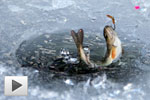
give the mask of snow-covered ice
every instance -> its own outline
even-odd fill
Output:
[[[150,29],[150,0],[88,0],[0,0],[0,77],[0,96],[0,100],[41,100],[45,99],[56,100],[149,100],[150,94]],[[126,55],[130,58],[129,64],[131,64],[132,59],[136,59],[133,63],[136,69],[131,69],[122,77],[123,81],[120,79],[113,80],[113,78],[109,79],[105,74],[94,79],[81,82],[75,82],[70,79],[62,80],[56,80],[45,82],[43,80],[40,76],[40,72],[32,69],[21,68],[16,60],[15,55],[15,51],[19,45],[22,41],[27,39],[30,37],[45,33],[52,33],[56,31],[68,31],[68,34],[71,29],[77,30],[83,28],[86,33],[94,34],[98,32],[101,36],[105,25],[111,24],[111,20],[106,17],[107,14],[114,16],[116,20],[116,30],[119,36],[123,43],[123,46],[128,55]],[[4,77],[10,75],[29,75],[29,92],[27,97],[8,97],[4,96],[3,90],[4,86]],[[135,9],[135,6],[140,6],[140,9]],[[136,58],[135,54],[139,54],[138,57]],[[131,73],[137,74],[132,76]],[[133,66],[129,65],[127,67]]]

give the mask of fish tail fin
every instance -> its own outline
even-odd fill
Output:
[[[84,34],[83,29],[80,29],[77,34],[73,29],[71,32],[71,36],[72,36],[75,43],[78,49],[82,47],[83,46],[83,42]]]
[[[86,55],[83,49],[83,45],[84,33],[83,29],[80,29],[76,34],[75,31],[73,31],[72,29],[71,34],[77,47],[80,59],[82,59],[87,65],[91,65],[90,59],[90,55],[88,55],[90,54]]]

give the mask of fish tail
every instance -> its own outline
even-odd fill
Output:
[[[83,49],[83,45],[84,33],[83,29],[80,29],[77,33],[73,30],[72,29],[71,34],[73,38],[75,43],[78,50],[79,55],[80,59],[84,61],[87,65],[91,65],[90,59],[90,55],[85,55],[85,53]]]
[[[73,29],[71,32],[71,34],[76,45],[78,49],[82,47],[83,46],[83,42],[84,34],[83,29],[80,29],[77,34]]]

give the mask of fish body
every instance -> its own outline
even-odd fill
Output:
[[[105,26],[104,31],[104,36],[106,43],[107,47],[107,51],[104,58],[98,65],[102,66],[106,66],[110,65],[110,64],[118,59],[119,59],[120,55],[121,57],[122,51],[122,45],[120,40],[117,35],[117,34],[114,29],[110,26]]]
[[[83,42],[84,34],[83,29],[80,29],[76,34],[76,32],[72,30],[71,33],[71,34],[73,38],[75,43],[78,50],[79,58],[83,61],[88,65],[91,67],[107,66],[108,66],[113,62],[117,61],[120,57],[122,53],[123,49],[122,51],[122,45],[120,40],[115,30],[115,21],[114,17],[113,17],[109,15],[106,15],[110,18],[111,18],[114,25],[114,29],[112,26],[108,26],[108,25],[104,27],[103,34],[106,42],[107,50],[107,51],[104,58],[97,63],[94,63],[94,62],[90,60],[90,55],[85,53],[84,50],[83,46]]]

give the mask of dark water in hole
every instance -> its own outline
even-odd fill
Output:
[[[19,100],[17,99],[26,100],[41,100],[45,99],[56,100],[107,100],[149,100],[150,94],[150,41],[149,43],[150,37],[150,17],[149,19],[150,14],[148,9],[150,9],[150,1],[138,1],[134,0],[132,1],[126,0],[117,1],[109,0],[103,1],[95,0],[91,1],[79,0],[33,0],[1,0],[0,3],[0,62],[0,82],[1,86],[0,93],[0,100]],[[85,45],[89,45],[91,49],[92,60],[98,61],[103,55],[105,51],[105,43],[103,37],[102,31],[105,25],[110,25],[111,21],[106,17],[106,13],[112,15],[116,18],[116,30],[123,44],[124,50],[125,52],[123,56],[120,61],[113,64],[109,67],[117,68],[114,70],[107,70],[95,73],[67,76],[62,73],[57,74],[51,73],[44,71],[40,71],[30,67],[21,67],[16,56],[16,51],[21,43],[25,40],[27,45],[33,45],[32,40],[45,48],[40,50],[48,55],[55,56],[58,54],[59,48],[67,46],[67,47],[71,52],[76,53],[75,45],[74,45],[70,35],[70,30],[74,29],[76,31],[81,28],[83,28],[86,36],[84,41]],[[4,96],[3,90],[4,86],[4,76],[8,76],[11,75],[19,75],[17,76],[26,75],[29,77],[29,92],[27,97],[8,97]],[[45,41],[38,43],[41,38],[41,42],[44,37],[46,38],[44,33],[48,33],[49,37]],[[36,48],[38,46],[36,44],[35,47],[27,48],[29,50],[34,51],[42,47]],[[138,11],[133,6],[139,5],[141,7]],[[28,53],[23,53],[23,55],[30,55],[28,51],[24,51]],[[43,58],[43,62],[48,61]],[[95,37],[98,36],[98,39]],[[56,46],[54,45],[59,44]]]
[[[38,36],[22,42],[19,47],[16,51],[16,56],[18,61],[21,65],[23,67],[32,67],[37,69],[41,71],[44,70],[46,70],[48,74],[54,74],[54,76],[67,78],[65,77],[68,75],[69,78],[69,76],[72,75],[74,76],[75,70],[72,68],[63,71],[54,70],[50,69],[51,66],[55,59],[57,59],[60,53],[61,48],[65,48],[69,50],[72,55],[76,55],[77,57],[77,50],[72,38],[70,35],[71,34],[66,34],[67,32],[65,33],[57,34],[59,33],[52,34],[46,34]],[[90,75],[91,73],[91,77],[97,76],[102,74],[106,72],[108,78],[113,78],[113,80],[116,80],[126,82],[126,80],[121,78],[122,77],[129,77],[127,74],[130,72],[128,71],[133,71],[130,77],[142,73],[142,72],[143,71],[138,68],[136,68],[136,65],[132,65],[133,62],[134,64],[136,59],[140,59],[139,57],[141,54],[138,48],[136,48],[132,51],[133,50],[130,50],[131,54],[129,54],[126,51],[123,55],[123,56],[120,61],[116,62],[112,64],[104,70],[98,71],[89,70],[85,70],[78,72],[75,73],[77,74],[81,74],[82,77],[83,75],[83,80],[85,79],[89,72]],[[91,61],[92,59],[95,63],[100,60],[104,57],[106,49],[106,47],[104,39],[97,34],[95,35],[86,34],[85,37],[84,42],[85,40],[84,45],[89,46],[91,50]],[[83,65],[76,65],[73,67],[78,67],[77,69],[81,68],[85,66],[87,67],[85,64]],[[59,65],[58,66],[54,66],[59,68],[64,64],[57,64]],[[132,55],[134,53],[136,53],[136,56]],[[129,65],[126,64],[128,61]],[[56,75],[55,76],[55,71],[56,71]],[[65,75],[66,75],[66,76],[62,76]]]

